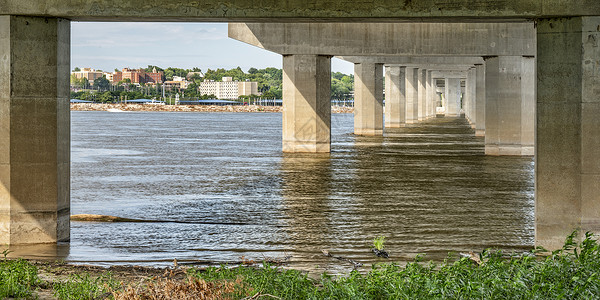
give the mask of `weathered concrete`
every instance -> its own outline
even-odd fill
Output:
[[[532,58],[526,63],[522,63],[525,58],[518,56],[501,57],[486,57],[486,113],[485,153],[489,155],[533,155],[533,141],[530,134],[534,125],[529,119],[534,119],[534,111],[526,109],[532,107],[533,93],[522,94],[523,89],[533,90],[532,81],[534,63]],[[529,79],[523,81],[524,76]],[[522,86],[528,82],[529,86]]]
[[[422,121],[426,119],[426,84],[427,70],[425,69],[418,69],[417,73],[418,79],[418,121]]]
[[[403,56],[463,56],[518,55],[535,56],[535,30],[534,23],[386,23],[248,23],[229,23],[229,37],[255,46],[281,54],[321,54],[343,56],[376,56],[380,55]]]
[[[600,16],[588,18],[566,18],[539,20],[537,37],[538,45],[537,70],[537,94],[536,169],[536,230],[536,244],[550,249],[561,248],[565,236],[575,229],[600,233],[600,158],[600,83]]]
[[[467,0],[442,1],[436,0],[405,1],[401,2],[391,0],[343,1],[296,0],[282,1],[258,0],[254,1],[240,0],[209,0],[199,1],[177,0],[131,0],[127,1],[109,0],[86,1],[70,0],[0,0],[0,14],[64,17],[82,21],[210,21],[262,21],[266,20],[311,22],[320,21],[397,21],[414,19],[434,21],[446,20],[455,21],[459,19],[465,21],[523,20],[539,17],[570,16],[587,16],[600,11],[600,4],[594,0],[507,0],[503,1],[493,0],[481,0],[474,2]]]
[[[470,57],[464,56],[408,56],[370,55],[366,56],[346,55],[339,55],[334,57],[354,63],[366,62],[375,63],[383,63],[387,65],[395,65],[417,67],[421,66],[427,69],[434,68],[437,70],[443,70],[447,67],[452,67],[446,69],[453,70],[467,68],[476,64],[481,64],[485,62],[481,56]]]
[[[358,135],[383,135],[383,64],[359,63],[354,66],[355,74],[355,94],[354,117],[354,133]]]
[[[536,87],[536,65],[535,67],[536,59],[533,57],[523,57],[521,63],[521,124],[521,139],[522,155],[534,155],[535,133],[535,119]]]
[[[406,90],[405,94],[406,98],[406,123],[410,124],[418,122],[418,68],[406,68],[406,77],[405,86]]]
[[[329,56],[309,55],[285,55],[283,59],[283,132],[282,144],[284,152],[330,152],[331,122],[330,93],[331,87],[331,60]]]
[[[70,122],[69,99],[70,39],[70,21],[62,19],[34,17],[0,16],[0,244],[50,243],[69,240],[70,190]]]
[[[476,97],[476,71],[474,67],[469,70],[467,76],[465,90],[466,90],[465,97],[464,96],[466,105],[465,110],[465,115],[466,119],[471,123],[472,128],[476,128],[477,119],[476,118],[476,104],[477,106]]]
[[[428,70],[426,76],[426,104],[427,118],[435,117],[435,109],[436,105],[435,100],[435,87],[433,81],[432,75],[432,71]]]
[[[386,73],[385,78],[385,117],[384,119],[386,128],[397,128],[405,125],[406,115],[406,99],[405,95],[406,77],[406,68],[398,66],[386,66],[385,69]]]
[[[445,115],[448,116],[454,116],[452,117],[460,116],[461,104],[460,105],[461,97],[461,89],[460,78],[445,78],[445,101],[446,99],[445,108]]]
[[[484,136],[485,134],[485,80],[485,64],[475,64],[476,72],[476,119],[476,136]]]

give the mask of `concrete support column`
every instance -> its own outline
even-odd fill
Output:
[[[522,57],[521,64],[521,141],[522,155],[534,155],[535,133],[535,126],[536,80],[535,76],[536,72],[536,61],[535,57]]]
[[[486,103],[485,94],[485,64],[475,64],[476,74],[476,90],[475,95],[476,102],[475,106],[476,124],[476,136],[485,136],[485,101]]]
[[[576,229],[580,229],[582,233],[589,231],[600,234],[600,158],[600,90],[600,23],[600,16],[537,20],[537,98],[536,157],[536,212],[535,233],[536,245],[552,250],[561,247],[567,234]]]
[[[468,71],[465,88],[466,92],[466,96],[464,97],[466,101],[465,115],[471,124],[472,128],[476,128],[476,104],[477,106],[476,99],[476,72],[475,68],[470,68]]]
[[[70,230],[70,114],[69,108],[70,24],[69,20],[54,18],[10,16],[0,16],[0,244],[18,244],[51,243],[69,240]]]
[[[418,76],[418,69],[414,68],[406,67],[406,82],[405,84],[406,90],[405,94],[406,98],[406,123],[416,123],[418,120],[418,97],[419,93],[418,87],[419,83]]]
[[[445,115],[448,116],[456,117],[460,116],[460,107],[461,91],[461,87],[460,78],[445,78],[445,97],[446,111]]]
[[[533,141],[526,137],[527,133],[532,131],[533,125],[530,119],[534,118],[534,110],[523,110],[523,107],[531,107],[532,96],[534,93],[523,94],[523,89],[530,91],[535,90],[531,77],[534,73],[534,62],[523,63],[525,58],[519,56],[486,57],[486,116],[485,153],[491,155],[533,155]],[[530,78],[525,81],[521,78]]]
[[[426,76],[426,114],[427,118],[430,118],[435,117],[435,95],[436,93],[434,84],[432,76],[432,71],[428,70]]]
[[[331,88],[331,68],[329,56],[311,55],[284,55],[283,60],[283,129],[282,146],[283,152],[330,152],[331,118],[330,92]]]
[[[425,69],[417,69],[418,79],[418,121],[421,121],[426,119],[426,84],[427,70]]]
[[[358,135],[383,135],[383,64],[371,63],[358,63],[354,65],[355,75],[355,97],[354,120],[354,133]]]
[[[385,88],[386,90],[385,95],[386,99],[385,104],[385,128],[395,128],[404,126],[406,117],[406,109],[405,86],[406,82],[405,76],[406,68],[398,66],[389,66],[385,68],[386,72],[385,77]]]

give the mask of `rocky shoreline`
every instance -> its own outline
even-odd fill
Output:
[[[119,104],[83,103],[72,103],[70,107],[72,111],[111,111],[115,112],[124,111],[135,111],[158,112],[277,112],[282,112],[283,108],[279,106],[239,105],[235,106],[227,105],[228,106],[206,105],[164,105],[142,104]],[[353,107],[332,106],[332,113],[353,113]]]

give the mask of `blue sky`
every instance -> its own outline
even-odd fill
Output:
[[[163,68],[170,67],[187,68],[198,67],[205,71],[209,69],[224,68],[228,69],[240,66],[245,72],[251,67],[261,68],[270,67],[281,68],[282,60],[280,55],[227,38],[227,23],[110,23],[88,22],[72,22],[71,51],[71,68],[80,67],[89,67],[106,71],[128,67],[135,68],[150,65],[157,65]],[[332,59],[332,70],[350,74],[354,71],[352,64],[336,59]]]

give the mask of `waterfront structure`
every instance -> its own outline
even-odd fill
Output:
[[[71,75],[78,79],[84,78],[88,80],[89,82],[93,82],[94,80],[102,77],[104,73],[101,71],[96,71],[95,69],[91,68],[83,68],[79,70],[81,71],[75,71],[71,72]]]
[[[164,75],[163,71],[156,71],[155,67],[152,72],[147,72],[143,69],[137,69],[123,68],[121,72],[115,72],[113,75],[112,82],[115,83],[123,80],[128,79],[133,83],[148,83],[150,84],[163,83]]]
[[[535,210],[536,244],[551,249],[560,248],[566,235],[575,228],[600,233],[600,117],[600,75],[600,2],[596,0],[483,0],[475,2],[463,0],[433,1],[245,1],[209,0],[201,2],[180,0],[157,1],[75,0],[56,1],[0,0],[0,244],[50,243],[69,240],[69,194],[70,130],[69,105],[70,21],[181,21],[281,22],[281,24],[251,24],[229,29],[229,35],[283,55],[284,82],[283,147],[286,151],[326,152],[330,150],[330,116],[328,99],[331,57],[339,55],[364,56],[355,65],[361,106],[354,124],[358,134],[380,134],[381,77],[388,58],[479,57],[485,60],[460,72],[471,79],[460,104],[461,110],[475,125],[477,131],[484,134],[488,154],[525,154],[530,146],[523,142],[534,132],[536,164],[536,201]],[[417,92],[430,84],[438,70],[433,59],[399,67],[411,68],[413,91],[411,100],[398,96],[408,103],[404,117],[414,121],[416,100],[416,119],[431,116],[431,106],[418,99],[430,99],[431,92]],[[453,99],[449,86],[446,98],[448,111],[452,112]],[[449,75],[445,82],[456,87],[456,78]],[[386,56],[381,60],[368,60],[378,56]],[[261,33],[261,27],[272,34]]]
[[[222,81],[204,81],[200,83],[199,91],[201,95],[215,95],[219,99],[229,99],[233,100],[239,98],[239,96],[248,95],[258,95],[258,82],[242,81],[233,81],[232,77],[222,77]]]

